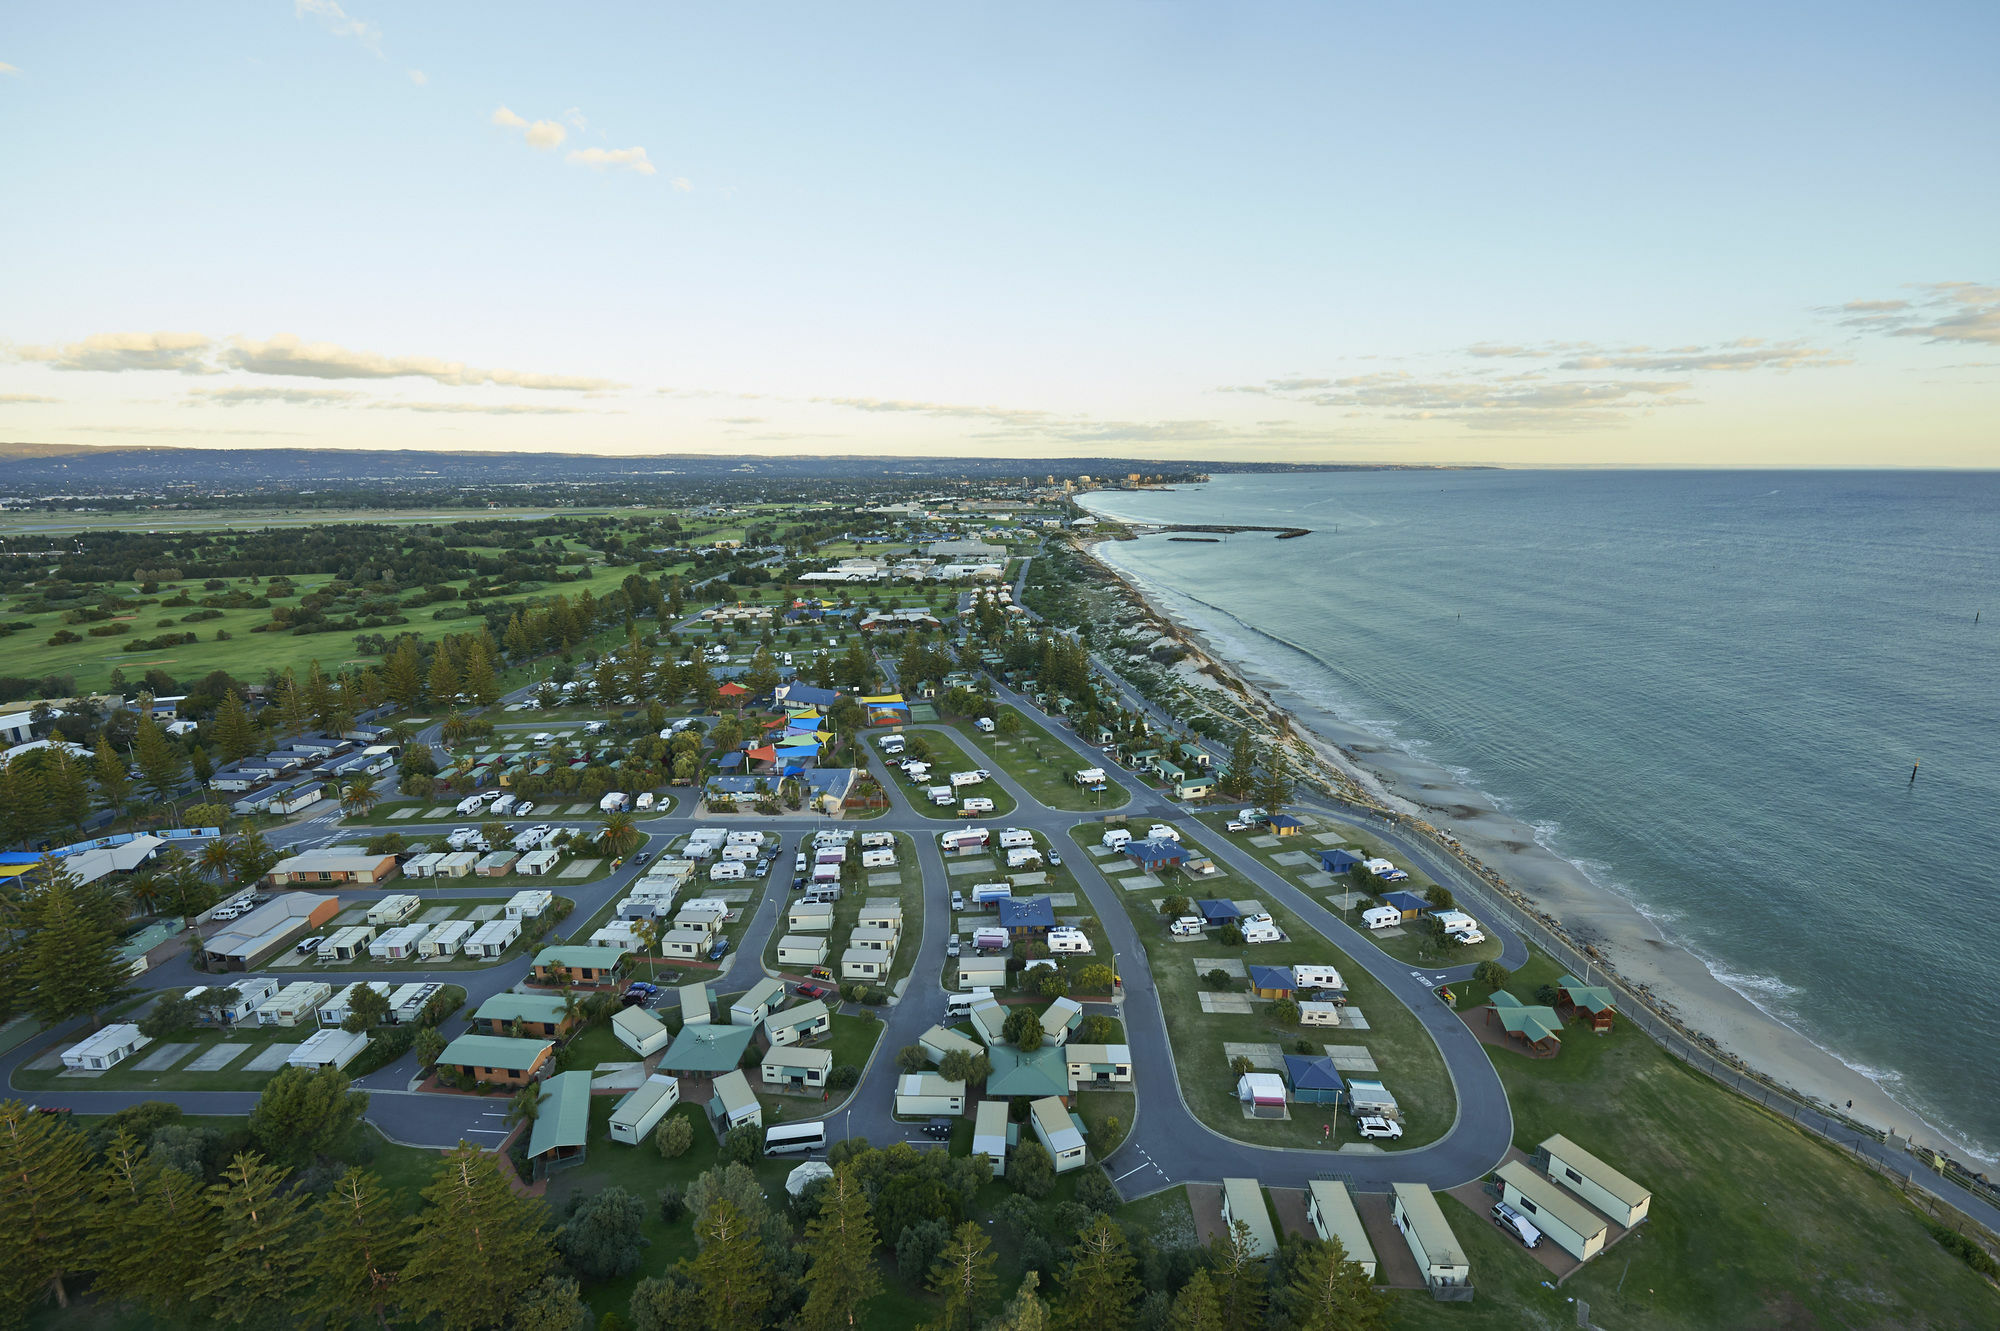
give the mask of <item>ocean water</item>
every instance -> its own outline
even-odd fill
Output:
[[[1315,534],[1283,543],[1250,534],[1207,545],[1152,536],[1102,549],[1244,664],[1329,712],[1449,768],[1538,830],[1538,839],[1632,902],[1729,984],[1991,1159],[2000,1155],[2000,725],[2000,474],[1466,471],[1227,475],[1184,491],[1093,494],[1092,508],[1139,521],[1299,525]]]

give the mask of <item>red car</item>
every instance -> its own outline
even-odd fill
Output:
[[[807,999],[825,999],[832,996],[833,990],[823,985],[812,983],[799,983],[795,991],[799,997]]]

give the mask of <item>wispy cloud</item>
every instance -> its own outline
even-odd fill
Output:
[[[4,61],[0,61],[0,76],[18,76],[21,72],[18,67]]]
[[[610,150],[595,147],[571,151],[568,155],[569,161],[598,169],[611,168],[626,168],[638,174],[650,176],[656,174],[656,167],[648,160],[646,148],[636,146],[631,148]],[[678,189],[692,189],[685,180],[676,178],[673,185]]]
[[[25,393],[0,394],[0,405],[43,404],[58,403],[61,399],[44,395]]]
[[[1559,368],[1567,370],[1626,370],[1650,373],[1738,372],[1768,369],[1783,371],[1808,368],[1829,368],[1852,364],[1852,359],[1798,342],[1767,344],[1757,339],[1746,339],[1716,347],[1687,346],[1658,350],[1639,348],[1623,352],[1580,355],[1560,361]]]
[[[222,358],[229,367],[252,373],[330,379],[388,379],[420,376],[448,386],[496,385],[539,390],[587,392],[625,387],[612,380],[501,369],[481,369],[460,362],[420,356],[390,356],[345,348],[329,342],[308,343],[291,334],[278,334],[263,342],[238,338]]]
[[[278,386],[244,386],[236,387],[189,389],[183,405],[214,405],[231,406],[262,403],[317,406],[350,404],[364,395],[354,390],[296,388]]]
[[[825,404],[874,413],[908,413],[940,418],[979,419],[1018,425],[1052,421],[1056,419],[1053,413],[1038,410],[944,403],[916,400],[850,397],[813,398]]]
[[[1913,286],[1914,297],[1851,301],[1832,310],[1842,324],[1866,332],[1922,339],[1929,342],[2000,345],[2000,286],[1966,282],[1947,282]]]
[[[422,69],[412,68],[407,71],[407,76],[412,83],[420,87],[427,85],[428,77]]]
[[[1230,387],[1221,391],[1269,395],[1315,407],[1381,414],[1400,420],[1454,419],[1474,429],[1515,429],[1529,424],[1541,428],[1578,428],[1609,423],[1635,411],[1677,403],[1692,386],[1686,381],[1638,380],[1551,380],[1537,373],[1496,378],[1445,373],[1425,376],[1399,370],[1336,378],[1291,378]]]
[[[497,127],[521,131],[525,142],[531,147],[544,150],[551,150],[559,146],[567,137],[567,131],[560,123],[549,120],[529,121],[502,104],[490,115],[490,122]]]
[[[108,372],[141,371],[168,371],[186,374],[209,374],[218,372],[207,360],[215,342],[205,334],[176,332],[98,333],[64,346],[23,346],[13,352],[20,359],[44,363],[57,370]]]
[[[513,403],[462,403],[384,399],[366,403],[370,409],[387,410],[403,410],[426,413],[513,415],[608,414],[577,406],[557,404]]]
[[[337,37],[352,38],[378,57],[382,55],[380,29],[371,23],[348,15],[336,0],[295,0],[295,16],[300,19],[311,17],[318,19],[327,32]]]

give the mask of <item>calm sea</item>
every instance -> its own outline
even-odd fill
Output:
[[[1232,656],[1335,714],[1458,771],[1604,886],[1625,895],[1729,984],[1990,1157],[2000,1149],[2000,783],[2000,474],[1524,472],[1230,475],[1180,492],[1093,495],[1092,506],[1134,520],[1302,525],[1316,534],[1280,544],[1259,536],[1198,545],[1151,537],[1106,551],[1118,565],[1161,591]]]

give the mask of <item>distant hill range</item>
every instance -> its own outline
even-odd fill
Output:
[[[164,486],[237,487],[364,486],[386,482],[414,482],[428,486],[581,483],[677,477],[699,480],[832,478],[854,480],[937,477],[994,478],[1121,478],[1136,472],[1149,477],[1186,480],[1212,472],[1375,470],[1382,468],[1341,464],[1169,460],[1096,457],[1010,458],[807,455],[779,456],[667,454],[613,456],[559,453],[190,448],[0,443],[0,493],[103,492],[129,487],[149,490]]]

